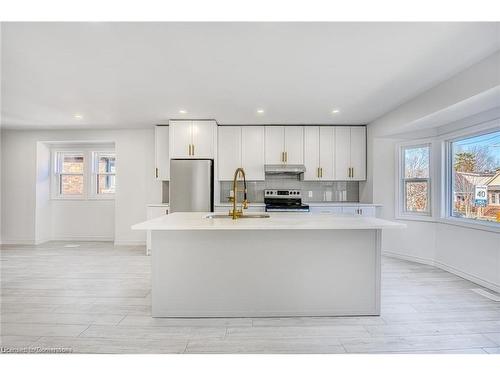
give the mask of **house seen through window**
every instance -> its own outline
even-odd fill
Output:
[[[81,199],[113,198],[116,188],[116,163],[115,153],[111,152],[82,150],[68,151],[67,150],[54,152],[54,168],[52,189],[54,198]]]
[[[452,179],[451,188],[451,215],[454,217],[481,221],[500,222],[500,130],[487,134],[466,138],[451,142],[451,175]]]

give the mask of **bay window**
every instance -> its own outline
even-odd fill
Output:
[[[402,146],[400,150],[400,182],[399,186],[400,192],[400,215],[425,215],[430,216],[431,212],[431,202],[430,157],[430,144],[418,145]]]
[[[448,153],[447,173],[449,177],[448,215],[453,218],[486,223],[495,223],[500,224],[500,207],[496,199],[500,196],[500,129],[483,134],[459,138],[448,142]]]
[[[91,149],[81,148],[83,149],[59,150],[53,150],[53,168],[51,188],[53,199],[113,199],[116,188],[116,162],[115,153],[111,151],[94,151]]]

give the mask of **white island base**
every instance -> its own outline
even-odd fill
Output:
[[[221,232],[210,230],[152,231],[152,317],[247,317],[380,315],[380,229],[360,230],[234,230]]]

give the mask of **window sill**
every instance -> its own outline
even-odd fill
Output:
[[[113,197],[98,197],[100,198],[92,197],[88,198],[76,197],[54,197],[50,200],[57,201],[112,201],[116,199]]]
[[[416,221],[427,222],[435,222],[436,220],[431,215],[421,214],[409,215],[411,214],[406,215],[398,214],[399,215],[395,215],[395,219],[398,220]]]
[[[442,218],[436,221],[439,223],[457,226],[472,229],[485,231],[497,233],[500,233],[500,224],[493,222],[477,222],[472,219],[464,219],[449,217],[445,217],[447,218]]]

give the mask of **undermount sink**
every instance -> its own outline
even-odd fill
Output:
[[[268,214],[242,214],[244,215],[238,217],[237,219],[256,218],[268,218],[271,216]],[[223,218],[228,219],[232,219],[232,216],[228,214],[209,214],[204,217],[207,219],[221,219]]]

